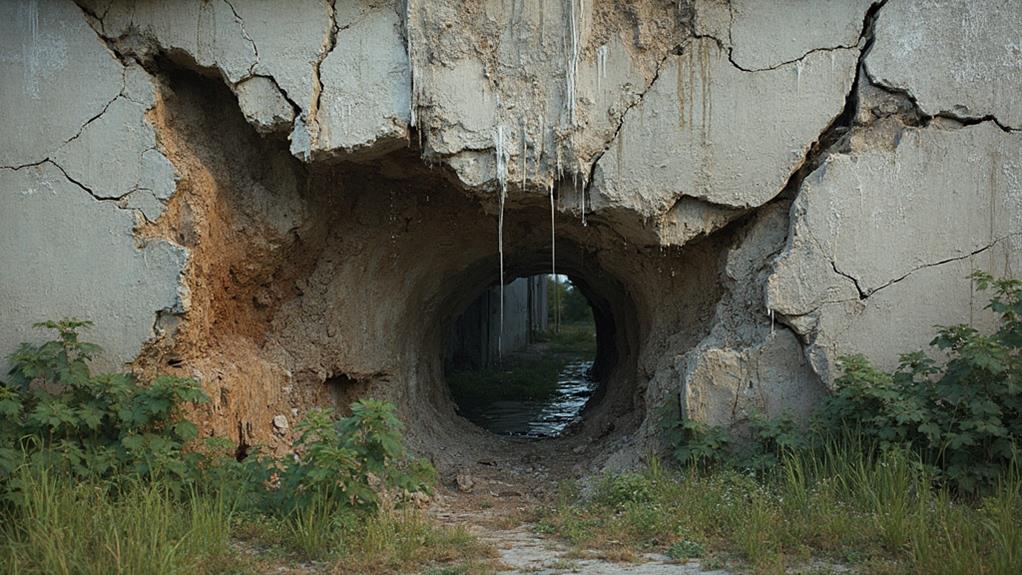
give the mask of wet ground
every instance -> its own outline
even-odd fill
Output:
[[[503,400],[463,407],[464,416],[481,427],[497,434],[526,439],[557,437],[573,424],[579,422],[581,412],[592,395],[597,385],[589,376],[593,361],[577,361],[569,361],[559,374],[556,392],[549,398],[542,400]]]

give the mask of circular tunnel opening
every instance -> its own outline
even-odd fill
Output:
[[[579,428],[586,409],[600,398],[603,384],[600,349],[595,309],[577,281],[568,275],[537,274],[517,278],[505,284],[490,285],[449,325],[445,339],[443,368],[446,383],[457,413],[476,425],[495,434],[522,439],[558,438]]]

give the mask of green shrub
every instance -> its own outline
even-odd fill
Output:
[[[274,484],[268,495],[271,508],[277,512],[292,513],[311,504],[321,505],[323,501],[331,501],[359,509],[374,509],[384,493],[400,496],[406,493],[429,490],[435,479],[435,471],[427,461],[410,459],[401,440],[402,425],[396,416],[394,404],[364,398],[351,404],[352,416],[335,419],[328,410],[311,410],[298,425],[299,435],[294,444],[295,457],[282,460],[262,459],[263,475],[266,482]]]
[[[942,366],[922,352],[903,354],[898,368],[892,373],[880,372],[862,355],[843,358],[844,373],[836,382],[837,389],[824,405],[820,420],[823,429],[833,433],[853,428],[877,443],[881,449],[904,449],[917,454],[938,477],[967,492],[991,485],[1006,465],[1016,460],[1017,446],[1022,439],[1022,281],[1010,279],[996,280],[986,274],[978,273],[973,276],[980,290],[993,288],[994,294],[987,308],[999,315],[999,326],[993,335],[983,335],[970,326],[960,325],[941,328],[931,343],[948,359]]]
[[[688,559],[699,558],[705,556],[705,549],[700,543],[689,540],[681,540],[671,545],[667,550],[667,555],[672,559],[678,561],[683,561]]]
[[[652,499],[653,485],[647,476],[637,473],[624,473],[619,475],[604,475],[598,484],[594,496],[594,500],[610,507],[622,507],[629,503],[646,503]]]
[[[721,464],[730,459],[731,438],[727,429],[719,426],[711,426],[690,418],[681,418],[677,410],[669,409],[662,415],[661,422],[673,458],[680,466],[692,466],[709,467]]]
[[[6,492],[17,487],[18,480],[10,475],[23,463],[57,469],[79,479],[108,479],[125,475],[167,478],[177,489],[193,480],[198,454],[186,454],[182,448],[198,434],[195,426],[182,417],[182,406],[209,401],[194,379],[160,375],[147,385],[143,385],[130,374],[114,373],[92,374],[87,364],[101,349],[96,345],[80,341],[78,331],[92,324],[83,321],[64,319],[35,325],[57,331],[57,339],[38,345],[25,343],[9,358],[12,365],[8,382],[0,386],[0,484]]]
[[[972,276],[980,290],[994,290],[988,308],[999,316],[999,325],[992,335],[984,335],[968,325],[941,327],[931,343],[946,360],[941,364],[920,351],[902,355],[899,367],[892,374],[878,370],[861,354],[841,358],[843,373],[835,382],[836,391],[826,399],[816,416],[812,431],[803,430],[788,418],[767,419],[756,415],[750,418],[748,439],[731,446],[728,430],[674,417],[665,418],[666,435],[675,459],[680,465],[712,465],[721,463],[758,471],[774,468],[786,453],[822,443],[835,436],[855,436],[861,449],[901,450],[913,455],[937,481],[948,483],[961,491],[970,492],[989,487],[1017,457],[1017,447],[1022,440],[1022,280],[995,278],[978,272]]]

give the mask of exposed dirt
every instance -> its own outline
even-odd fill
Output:
[[[237,440],[240,454],[254,444],[280,453],[289,449],[295,422],[311,407],[331,407],[343,412],[351,400],[367,395],[395,402],[408,426],[406,436],[413,451],[428,456],[443,473],[464,468],[485,457],[520,462],[580,450],[579,465],[591,468],[628,466],[650,447],[657,428],[652,412],[671,391],[650,381],[656,373],[668,378],[678,357],[705,337],[725,288],[722,256],[741,236],[727,229],[678,249],[633,245],[617,233],[613,223],[595,217],[586,222],[559,210],[554,221],[557,273],[570,274],[593,305],[598,344],[596,362],[603,385],[576,436],[526,448],[482,431],[457,416],[444,381],[442,361],[446,328],[480,293],[500,279],[495,200],[461,189],[451,173],[425,165],[413,146],[361,163],[303,164],[289,155],[286,140],[258,134],[243,118],[233,95],[220,81],[179,56],[150,63],[162,83],[152,119],[159,132],[159,144],[181,175],[176,196],[163,218],[139,231],[143,235],[169,238],[190,250],[183,281],[189,308],[181,315],[162,315],[156,326],[164,335],[149,344],[135,366],[142,372],[173,371],[198,378],[214,401],[193,416],[204,432]],[[511,193],[504,211],[504,280],[551,271],[551,218],[547,195]],[[282,415],[290,425],[273,426]]]
[[[472,533],[498,550],[501,574],[536,573],[546,575],[569,573],[590,574],[681,575],[685,574],[728,575],[723,571],[704,571],[697,560],[679,564],[663,554],[622,552],[617,554],[573,549],[555,537],[539,533],[531,522],[535,517],[538,506],[552,502],[560,480],[577,477],[580,470],[585,468],[586,454],[562,449],[556,442],[538,441],[521,445],[518,450],[529,454],[521,461],[498,458],[482,460],[464,468],[435,499],[429,512],[443,524],[464,526]]]

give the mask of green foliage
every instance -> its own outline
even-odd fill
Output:
[[[748,423],[748,439],[735,447],[734,455],[740,468],[757,471],[762,471],[776,467],[787,453],[808,447],[809,439],[804,431],[791,417],[784,415],[774,418],[769,418],[755,412],[750,415]]]
[[[652,498],[653,485],[647,476],[637,473],[624,473],[619,475],[604,475],[598,484],[594,495],[594,499],[609,507],[622,507],[630,503],[648,503]]]
[[[24,490],[23,505],[0,507],[0,572],[35,574],[105,574],[109,573],[200,574],[226,573],[230,563],[236,573],[245,564],[243,559],[230,557],[229,536],[236,503],[226,491],[214,494],[194,494],[184,501],[162,480],[124,480],[112,493],[105,482],[75,479],[64,473],[24,466],[16,471],[17,480]]]
[[[688,559],[699,558],[705,556],[705,550],[703,545],[694,541],[683,539],[670,546],[667,550],[667,555],[672,559],[678,561],[683,561]]]
[[[852,434],[861,439],[860,448],[883,451],[898,450],[913,454],[937,481],[948,483],[960,491],[971,492],[989,488],[1006,467],[1017,460],[1017,447],[1022,440],[1022,280],[996,279],[982,272],[972,275],[979,290],[994,290],[988,309],[996,313],[1000,321],[994,334],[984,335],[968,325],[941,327],[931,343],[946,360],[941,364],[920,351],[902,355],[899,367],[892,374],[877,369],[861,354],[842,358],[843,375],[836,380],[836,390],[824,403],[808,433],[787,418],[767,419],[754,414],[749,421],[747,439],[729,446],[727,430],[673,417],[666,418],[667,438],[675,458],[680,464],[705,466],[724,463],[760,472],[777,466],[786,453],[801,450],[832,437]]]
[[[495,401],[510,400],[528,400],[541,401],[549,399],[557,393],[559,375],[568,361],[566,357],[542,355],[542,356],[508,359],[495,366],[483,368],[452,371],[445,376],[453,398],[458,405],[465,407],[486,406]]]
[[[973,276],[980,290],[993,289],[994,294],[987,308],[999,315],[999,328],[991,335],[984,335],[968,325],[942,327],[931,343],[948,359],[942,366],[922,352],[903,354],[897,371],[886,373],[878,370],[863,356],[843,358],[844,374],[837,381],[837,390],[826,402],[820,418],[821,427],[832,433],[855,428],[883,449],[902,449],[918,454],[935,475],[964,491],[971,491],[990,486],[1004,467],[1017,459],[1017,446],[1022,439],[1022,281],[1010,279],[994,279],[986,274],[978,273]]]
[[[1005,469],[982,501],[952,497],[948,488],[933,489],[933,475],[908,453],[870,449],[868,439],[849,436],[786,452],[777,466],[755,474],[727,466],[711,468],[691,467],[681,472],[668,473],[652,465],[647,472],[626,474],[623,479],[604,477],[587,497],[584,491],[543,511],[536,522],[545,532],[559,535],[577,546],[588,549],[661,551],[678,560],[705,556],[704,567],[724,557],[741,561],[727,571],[765,573],[801,572],[816,563],[837,564],[859,573],[957,574],[1007,575],[1022,572],[1022,479],[1016,466]]]
[[[730,460],[730,451],[731,437],[727,430],[718,426],[710,426],[690,418],[682,418],[676,409],[670,408],[661,415],[661,426],[664,430],[673,458],[679,465],[686,466],[713,467]]]
[[[393,404],[365,398],[352,404],[352,416],[335,419],[328,410],[311,410],[298,426],[299,435],[294,444],[296,457],[282,460],[263,459],[256,464],[263,464],[263,477],[276,485],[268,493],[270,508],[278,512],[301,514],[305,508],[322,506],[325,500],[358,509],[374,509],[384,492],[394,492],[398,495],[430,489],[435,480],[435,471],[427,461],[410,459],[403,445],[401,434],[402,425],[396,416]]]
[[[547,295],[548,317],[550,324],[554,324],[557,318],[563,323],[592,323],[592,309],[588,300],[570,279],[564,282],[556,281],[549,275],[547,281],[548,291]]]
[[[147,385],[142,385],[130,374],[92,374],[87,363],[101,350],[98,346],[79,340],[79,330],[90,326],[89,322],[68,319],[36,325],[57,331],[57,339],[38,345],[25,343],[9,358],[12,365],[9,382],[0,387],[0,485],[8,496],[16,494],[20,482],[13,472],[27,461],[35,466],[58,469],[78,479],[100,480],[129,475],[140,477],[165,477],[178,489],[194,479],[199,455],[184,453],[184,447],[198,435],[195,426],[182,416],[183,405],[204,403],[209,399],[193,379],[161,375]]]

